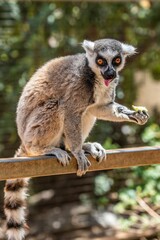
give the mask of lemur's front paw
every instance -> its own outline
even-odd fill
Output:
[[[56,156],[56,157],[60,163],[64,166],[67,166],[69,163],[71,159],[71,158],[67,152],[59,148],[54,148],[54,149],[46,153],[45,155],[50,156]]]
[[[106,159],[106,151],[100,144],[95,142],[96,143],[84,143],[83,145],[83,149],[86,153],[90,153],[92,156],[94,158],[100,162],[101,162],[101,161]]]
[[[73,154],[75,157],[77,161],[78,168],[77,172],[77,176],[81,176],[85,174],[90,166],[91,166],[91,163],[90,162],[85,155],[83,149],[82,151],[75,153],[77,152],[73,152]]]
[[[149,115],[147,111],[146,110],[140,111],[141,110],[137,111],[133,111],[135,112],[131,114],[130,113],[129,118],[135,122],[140,125],[144,125],[148,120],[149,119]]]
[[[146,123],[148,121],[149,117],[148,111],[144,109],[143,110],[139,110],[137,111],[131,110],[123,106],[119,106],[121,107],[118,107],[118,111],[119,115],[123,115],[124,118],[124,114],[125,114],[127,118],[133,122],[138,123],[136,124],[142,125]]]

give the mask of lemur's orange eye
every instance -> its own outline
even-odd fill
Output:
[[[105,59],[101,58],[97,58],[96,61],[96,63],[100,66],[104,66],[106,63]]]
[[[104,61],[102,59],[98,59],[97,61],[98,65],[103,65]]]
[[[119,65],[121,63],[121,59],[122,58],[118,57],[114,59],[114,63],[117,65]]]

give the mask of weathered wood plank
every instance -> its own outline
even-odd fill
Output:
[[[69,166],[65,167],[61,166],[56,159],[56,158],[48,156],[39,156],[37,157],[28,157],[10,158],[0,159],[0,180],[19,178],[26,177],[33,177],[44,176],[64,174],[76,173],[77,165],[76,161],[73,157]],[[100,164],[94,159],[89,155],[88,157],[92,164],[89,171],[95,171],[111,169],[120,168],[124,168],[136,166],[141,166],[153,164],[160,164],[160,147],[139,147],[135,148],[121,149],[111,150],[107,150],[107,160]]]
[[[124,2],[128,2],[131,0],[56,0],[54,1],[65,2],[98,2],[96,3],[101,2],[107,2],[111,3]],[[39,1],[45,2],[50,1],[48,0],[42,0]],[[132,0],[132,2],[137,2],[140,0]],[[34,1],[38,1],[40,0],[34,0]],[[150,0],[153,1],[155,0]]]

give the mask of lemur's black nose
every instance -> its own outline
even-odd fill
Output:
[[[105,79],[112,79],[116,77],[116,72],[112,69],[108,69],[108,70],[104,72],[104,75]]]

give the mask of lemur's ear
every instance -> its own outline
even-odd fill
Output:
[[[82,44],[82,46],[85,50],[87,52],[90,54],[93,54],[94,50],[94,42],[86,40],[84,40]]]
[[[131,45],[126,44],[122,43],[122,50],[124,55],[129,56],[130,56],[137,53],[136,50],[136,48]]]

